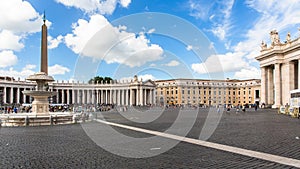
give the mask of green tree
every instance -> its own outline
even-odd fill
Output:
[[[105,78],[98,76],[97,76],[93,78],[88,81],[89,84],[96,84],[99,83],[97,84],[108,82],[106,83],[110,83],[112,79],[111,77],[103,77]]]

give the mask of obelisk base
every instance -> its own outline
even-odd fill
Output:
[[[36,114],[37,115],[49,115],[49,107],[48,96],[36,96],[35,95],[34,100],[32,103],[32,113]]]

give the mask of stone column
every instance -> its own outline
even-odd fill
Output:
[[[10,103],[13,103],[13,95],[14,97],[13,92],[13,87],[11,87],[10,94]]]
[[[105,103],[108,104],[108,90],[106,88],[105,93]]]
[[[100,103],[103,104],[104,103],[103,98],[103,90],[100,90]]]
[[[297,86],[298,84],[298,89],[300,89],[300,60],[298,60],[298,71],[297,69],[298,73],[298,78],[297,76],[298,80]]]
[[[267,88],[268,88],[267,83],[267,67],[261,67],[261,96],[260,94],[261,100],[260,99],[261,104],[263,103],[267,104],[268,93]]]
[[[139,94],[140,105],[144,106],[143,105],[143,89],[141,87],[139,92],[140,96]]]
[[[80,90],[78,88],[77,93],[77,103],[80,104],[81,104],[80,95]]]
[[[95,104],[95,93],[94,88],[92,91],[91,89],[92,95],[92,104]]]
[[[139,89],[137,87],[135,95],[136,102],[136,106],[137,105],[141,104],[139,102]]]
[[[273,69],[269,67],[268,68],[268,76],[267,81],[268,79],[267,85],[268,89],[267,90],[267,99],[268,99],[266,104],[270,105],[274,104],[274,82],[273,73]]]
[[[111,88],[109,91],[109,103],[112,104],[113,103],[112,90]]]
[[[129,101],[128,103],[129,99],[128,90],[127,88],[125,92],[126,96],[125,101],[125,105],[128,105]]]
[[[20,103],[20,88],[18,86],[17,91],[17,103]]]
[[[64,104],[65,102],[65,94],[64,89],[61,89],[61,103]]]
[[[125,105],[125,90],[123,88],[122,93],[122,100],[121,98],[122,102],[122,105]]]
[[[117,99],[118,97],[117,101],[117,105],[121,105],[121,90],[118,90],[118,94]]]
[[[66,92],[67,96],[67,104],[70,104],[70,92],[68,88]]]
[[[73,87],[72,89],[72,104],[76,104],[75,97],[75,91]]]
[[[86,91],[84,90],[82,90],[82,104],[86,104],[86,96],[85,95]]]
[[[117,98],[116,90],[113,90],[113,104],[116,104],[117,103],[117,99],[116,96]]]
[[[275,65],[275,104],[272,106],[275,108],[279,108],[282,104],[281,97],[282,99],[281,90],[281,72],[280,65],[281,64],[277,63]]]
[[[23,94],[23,103],[26,103],[26,95]],[[23,91],[27,90],[25,89],[25,87]]]
[[[59,91],[60,90],[56,89],[56,102],[58,105],[59,101]]]
[[[144,99],[143,104],[146,105],[147,105],[147,89],[144,89]]]
[[[90,104],[91,102],[91,90],[88,89],[87,92],[87,104]]]
[[[132,105],[133,104],[132,100],[133,102],[132,98],[133,100],[133,90],[132,89],[128,89],[131,91],[129,91],[130,93],[129,100],[129,104]]]
[[[99,90],[97,88],[96,93],[96,102],[98,105],[99,101]]]
[[[4,86],[3,93],[3,103],[7,103],[7,96],[6,98],[7,94],[7,88],[8,87]]]
[[[151,97],[153,97],[152,93],[152,89],[150,89],[149,96],[149,104],[153,104],[153,98]]]

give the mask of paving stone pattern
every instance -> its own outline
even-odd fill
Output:
[[[204,147],[182,142],[170,150],[155,157],[138,159],[121,157],[108,152],[95,144],[86,134],[79,123],[75,125],[45,126],[35,127],[26,127],[0,128],[0,168],[111,168],[199,168],[294,168],[292,167],[258,159]],[[250,110],[245,113],[236,114],[233,110],[228,114],[224,113],[216,131],[208,141],[259,151],[265,152],[298,159],[300,158],[299,150],[300,140],[295,138],[300,135],[300,120],[286,116],[277,114],[274,110],[259,110],[257,112]],[[177,110],[173,109],[168,109],[161,117],[154,121],[146,124],[130,122],[114,112],[109,112],[103,113],[106,119],[117,122],[153,130],[163,131],[169,127],[177,116]],[[197,117],[197,121],[194,125],[193,129],[189,132],[188,137],[198,138],[202,126],[207,114],[207,109],[201,109]],[[120,132],[126,135],[137,137],[150,137],[150,135],[125,129],[115,128]]]

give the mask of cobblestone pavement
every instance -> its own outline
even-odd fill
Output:
[[[292,167],[279,164],[254,158],[204,147],[182,142],[166,152],[157,156],[139,159],[122,157],[113,154],[96,145],[87,135],[80,124],[74,125],[49,126],[33,127],[0,128],[0,168],[292,168]],[[216,130],[212,136],[208,141],[272,154],[293,158],[300,159],[300,150],[299,152],[300,140],[296,138],[300,136],[300,120],[283,115],[279,115],[273,110],[263,110],[255,111],[249,110],[245,113],[236,114],[233,110],[229,113],[224,113]],[[111,112],[102,113],[107,120],[148,129],[159,131],[164,131],[169,127],[176,118],[178,114],[178,110],[172,109],[168,109],[157,119],[149,123],[135,123],[125,119],[117,113]],[[200,109],[196,122],[187,137],[198,138],[209,109]],[[134,137],[151,137],[150,135],[125,129],[113,127],[118,131],[126,135]],[[109,137],[107,134],[102,137]],[[186,123],[191,119],[187,119]]]

